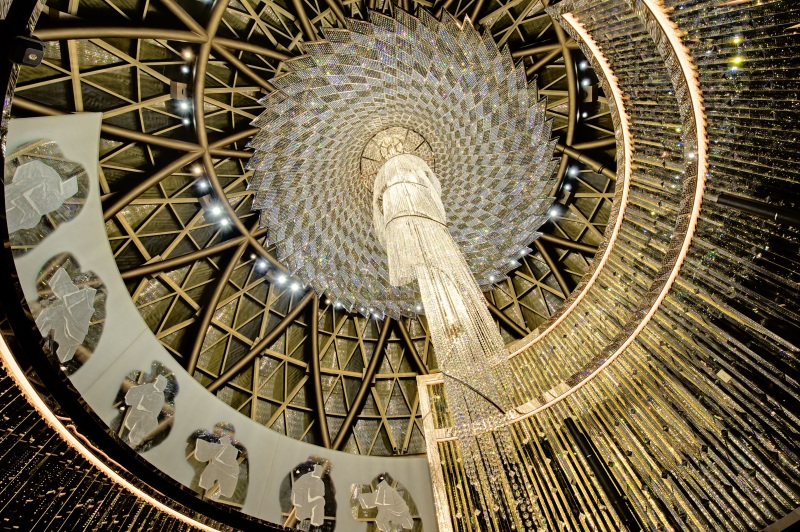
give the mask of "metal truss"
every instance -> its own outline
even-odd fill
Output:
[[[281,61],[302,54],[304,43],[321,37],[320,27],[341,26],[346,17],[363,18],[369,9],[387,9],[383,1],[221,0],[211,3],[154,0],[85,2],[80,0],[50,0],[35,35],[46,42],[45,62],[37,68],[22,68],[12,106],[16,116],[49,115],[86,111],[103,113],[100,182],[108,238],[133,301],[160,342],[197,379],[222,400],[262,424],[294,438],[355,453],[383,455],[423,453],[424,449],[415,378],[437,367],[424,319],[380,322],[343,312],[323,297],[307,293],[275,258],[251,207],[252,192],[247,190],[248,141],[256,131],[249,123],[260,113],[259,99],[274,88],[268,80],[283,71]],[[540,0],[399,0],[401,9],[444,10],[488,27],[500,45],[507,45],[548,99],[548,112],[562,157],[553,194],[560,204],[532,253],[520,260],[520,267],[486,293],[487,304],[508,341],[523,336],[550,317],[587,270],[608,222],[613,194],[615,141],[607,106],[573,41],[548,17]]]

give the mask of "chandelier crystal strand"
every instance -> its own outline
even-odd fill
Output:
[[[447,228],[447,215],[441,200],[441,186],[435,174],[424,160],[412,154],[399,154],[387,160],[377,173],[373,189],[373,222],[378,239],[386,247],[390,284],[400,287],[417,281],[440,368],[444,375],[445,388],[461,450],[465,471],[480,499],[484,521],[491,527],[489,512],[498,512],[518,530],[526,530],[520,509],[531,513],[533,491],[524,474],[518,470],[515,449],[510,429],[502,427],[506,412],[512,408],[513,388],[504,342],[487,309],[483,295],[464,258]]]

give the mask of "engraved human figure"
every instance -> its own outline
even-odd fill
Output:
[[[229,436],[226,441],[218,443],[197,439],[194,456],[199,462],[208,462],[200,477],[199,486],[206,490],[211,490],[218,482],[219,488],[211,494],[211,498],[216,499],[221,495],[225,497],[231,497],[234,493],[239,477],[240,468],[237,459],[240,451],[233,445],[233,441]]]
[[[134,447],[138,446],[158,427],[158,417],[164,405],[165,398],[164,391],[168,382],[164,375],[159,375],[155,382],[137,385],[130,388],[125,396],[125,403],[131,407],[124,421],[124,426],[129,429],[128,440]]]
[[[29,229],[35,227],[43,216],[58,209],[65,200],[75,195],[78,191],[78,182],[76,176],[62,182],[60,175],[54,169],[40,161],[33,160],[20,166],[15,172],[12,182],[5,186],[8,232],[12,233],[21,229]]]
[[[292,490],[292,503],[295,509],[296,517],[299,521],[310,519],[310,523],[315,526],[320,526],[324,523],[325,493],[325,487],[321,478],[324,470],[323,466],[317,464],[312,471],[305,474],[295,481]]]
[[[358,500],[362,507],[366,509],[377,508],[377,515],[375,521],[376,525],[381,532],[392,532],[398,528],[409,529],[413,528],[413,522],[408,505],[396,489],[384,480],[381,480],[376,490],[371,493],[358,493]]]
[[[69,275],[64,268],[59,268],[47,283],[57,299],[54,303],[47,307],[42,309],[34,321],[44,338],[52,331],[54,339],[58,345],[56,352],[57,357],[62,364],[72,359],[77,349],[83,342],[88,332],[91,318],[95,311],[94,304],[96,289],[89,287],[77,287],[72,281]]]

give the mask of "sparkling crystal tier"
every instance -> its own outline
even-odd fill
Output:
[[[467,22],[461,24],[447,14],[441,23],[423,9],[417,18],[398,10],[394,17],[371,12],[369,21],[348,20],[346,29],[323,28],[325,41],[305,43],[306,55],[285,62],[288,73],[272,79],[276,90],[260,100],[267,109],[252,123],[261,129],[249,145],[256,150],[248,166],[253,172],[249,187],[256,190],[253,205],[277,250],[277,256],[300,279],[347,308],[373,315],[396,317],[416,314],[420,305],[418,285],[395,287],[390,284],[386,254],[372,226],[372,192],[367,185],[361,161],[371,140],[388,129],[409,130],[430,146],[449,230],[480,286],[499,280],[529,249],[553,199],[547,197],[552,185],[554,141],[550,141],[551,122],[544,119],[546,101],[539,98],[534,84],[528,84],[523,67],[515,67],[507,48],[499,50],[490,33],[480,34]]]

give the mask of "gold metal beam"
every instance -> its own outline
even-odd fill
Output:
[[[533,244],[542,257],[554,276],[564,295],[564,299],[568,297],[571,291],[564,276],[563,275],[560,268],[549,252],[540,241],[538,238]]]
[[[276,326],[273,330],[251,348],[252,349],[215,380],[207,386],[208,390],[213,393],[223,386],[245,368],[255,358],[263,354],[265,350],[270,344],[274,343],[277,339],[295,320],[309,303],[314,299],[315,295],[313,291],[309,291],[304,297]]]
[[[165,259],[158,260],[120,273],[122,280],[130,279],[167,271],[189,264],[201,259],[218,254],[226,250],[241,244],[247,241],[247,237],[243,236],[239,236],[221,243],[201,249],[196,251]],[[255,237],[263,235],[266,231],[262,229],[252,235]]]
[[[555,150],[572,159],[585,165],[593,171],[602,175],[610,180],[615,181],[616,179],[616,172],[580,151],[572,147],[566,146],[559,143],[556,146]]]
[[[209,143],[209,148],[212,149],[223,147],[233,143],[253,136],[260,131],[258,128],[249,128],[244,130],[232,133],[227,136]]]
[[[189,152],[201,150],[200,146],[194,143],[166,137],[144,133],[104,123],[101,126],[101,131],[108,135],[135,142],[140,142],[151,145]],[[56,116],[68,114],[63,111],[46,106],[37,102],[32,101],[19,96],[14,96],[11,104],[17,107],[43,116]]]
[[[274,86],[245,64],[229,51],[216,42],[212,42],[212,47],[215,52],[243,74],[249,78],[263,89],[271,92],[275,90]]]
[[[560,43],[552,43],[548,44],[541,44],[512,51],[511,53],[513,59],[518,59],[547,52],[560,51],[562,48]]]
[[[336,450],[341,450],[350,434],[357,418],[365,403],[369,392],[373,385],[372,381],[383,358],[385,353],[385,345],[388,338],[391,324],[393,320],[388,319],[384,319],[378,340],[355,397],[351,403],[347,414],[332,444],[332,448]]]
[[[413,343],[405,323],[402,318],[396,321],[396,325],[401,337],[405,343],[407,352],[411,361],[416,368],[418,374],[423,375],[429,374],[428,368],[426,366]]]
[[[194,344],[190,353],[186,360],[185,366],[187,371],[191,376],[194,373],[208,330],[222,294],[238,263],[247,248],[247,241],[244,237],[229,260],[226,267],[222,272],[216,282],[216,284],[210,298],[206,301],[202,316],[199,322]]]
[[[500,321],[501,325],[518,338],[523,338],[528,335],[530,331],[525,330],[510,318],[491,302],[487,299],[486,304],[488,309],[492,315],[494,317]]]
[[[616,146],[616,139],[613,135],[600,138],[595,140],[579,143],[574,144],[570,147],[576,150],[583,150],[601,148],[605,148],[613,146]]]
[[[342,26],[342,27],[346,27],[346,21],[342,5],[340,0],[325,0],[326,3],[331,10],[331,11]],[[408,9],[406,10],[410,12],[412,10]]]
[[[214,149],[210,148],[209,150],[210,154],[214,157],[225,158],[235,158],[248,159],[253,156],[253,152],[249,151],[241,150],[237,150],[218,148]]]
[[[316,415],[316,419],[322,444],[326,448],[331,448],[331,440],[324,403],[324,395],[322,385],[322,380],[320,366],[320,356],[318,331],[319,319],[319,299],[315,294],[311,303],[310,320],[310,329],[309,333],[310,337],[309,369],[313,387],[314,397],[314,407]]]
[[[146,191],[182,168],[196,160],[202,156],[202,152],[188,152],[170,163],[162,167],[157,171],[120,195],[113,197],[114,201],[103,209],[103,213],[104,221],[108,221],[122,210],[134,199]]]
[[[199,43],[205,41],[205,36],[197,34],[191,31],[163,28],[145,27],[137,26],[65,25],[57,27],[37,27],[33,34],[37,38],[43,41],[82,39],[117,38],[140,39],[159,39],[179,41],[194,43]]]
[[[593,246],[548,234],[542,233],[538,239],[549,243],[557,247],[583,252],[593,255],[596,254],[598,248]]]
[[[526,71],[526,76],[530,77],[531,76],[536,73],[544,67],[552,62],[556,59],[561,56],[561,49],[559,46],[559,49],[551,51],[541,59],[535,63],[530,66]]]
[[[228,49],[248,52],[263,56],[272,59],[283,61],[292,58],[293,56],[280,51],[274,50],[245,41],[236,40],[222,37],[215,36],[212,41],[212,45],[216,46],[218,45]]]
[[[302,3],[302,0],[291,0],[294,11],[299,20],[300,28],[301,28],[306,42],[317,41],[317,36],[305,10]]]
[[[470,16],[470,20],[475,21],[479,20],[480,13],[482,9],[484,4],[484,0],[476,0],[472,11]]]
[[[173,0],[161,0],[161,3],[174,15],[190,30],[194,33],[204,37],[206,36],[205,29],[187,12],[176,2]]]

